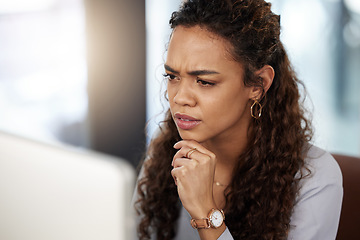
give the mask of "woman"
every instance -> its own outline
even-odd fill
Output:
[[[311,129],[300,102],[298,86],[300,82],[294,74],[283,46],[279,39],[280,31],[279,17],[271,12],[270,5],[262,0],[190,0],[185,2],[178,12],[174,12],[170,21],[172,33],[164,66],[167,82],[167,92],[170,108],[157,136],[151,141],[138,183],[136,205],[139,215],[138,235],[140,239],[329,239],[335,239],[340,212],[342,196],[341,172],[331,155],[309,144],[311,137]]]

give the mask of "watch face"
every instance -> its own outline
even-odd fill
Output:
[[[214,210],[210,217],[210,219],[211,225],[216,228],[220,227],[222,225],[224,218],[223,220],[223,216],[222,213],[218,210]]]

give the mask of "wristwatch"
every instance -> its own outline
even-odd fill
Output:
[[[215,228],[215,229],[220,227],[223,223],[225,219],[225,216],[223,210],[215,209],[213,207],[209,213],[207,218],[197,219],[191,219],[191,221],[190,222],[192,227],[196,229],[202,229]]]

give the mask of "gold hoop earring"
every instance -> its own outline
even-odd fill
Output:
[[[254,102],[251,107],[251,116],[255,119],[259,119],[261,117],[262,111],[262,105],[256,100],[254,100]],[[257,105],[258,105],[258,109],[257,112],[256,110],[257,114],[254,114],[254,106]]]

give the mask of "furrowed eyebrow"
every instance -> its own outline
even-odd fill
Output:
[[[218,74],[220,73],[215,71],[209,70],[197,70],[189,72],[188,73],[188,74],[193,76],[204,75],[209,75]]]
[[[170,71],[170,72],[178,74],[179,72],[174,70],[174,69],[169,66],[165,64],[164,65],[165,70]]]
[[[196,70],[188,72],[188,74],[193,76],[206,75],[220,74],[221,73],[211,70]],[[165,64],[164,67],[167,71],[169,71],[173,73],[179,74],[180,73],[169,66]]]

